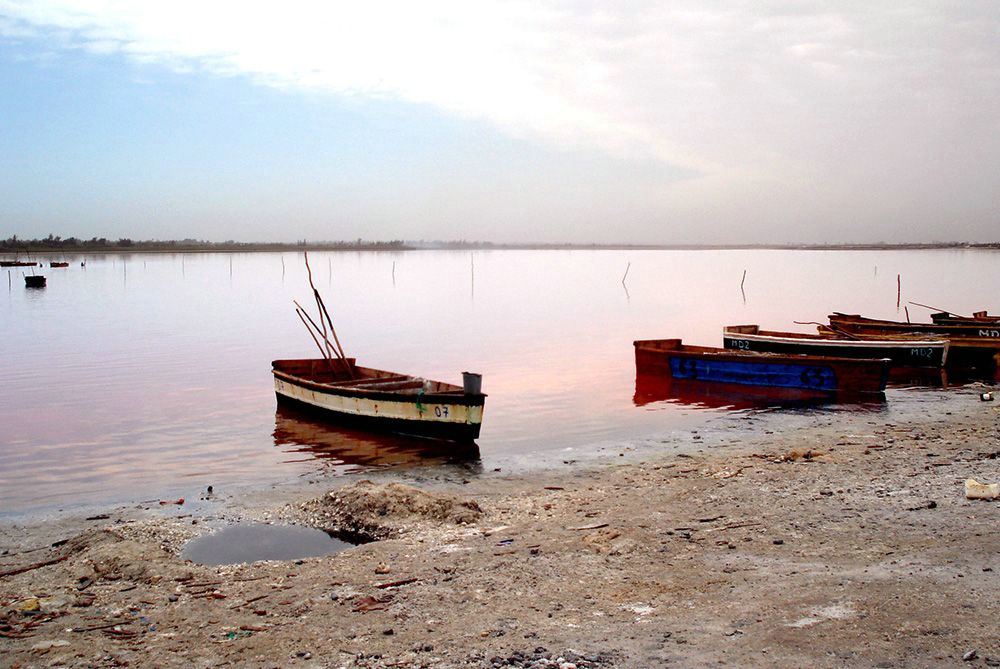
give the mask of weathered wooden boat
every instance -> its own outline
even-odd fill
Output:
[[[64,268],[69,266],[69,262],[64,262],[52,261],[54,262],[50,262],[50,268]]]
[[[885,389],[891,364],[889,358],[861,359],[730,350],[719,348],[683,345],[680,339],[636,340],[634,346],[637,373],[661,373],[676,379],[690,379],[706,382],[781,388],[798,391],[804,396],[828,396],[842,394],[881,393]]]
[[[728,349],[782,353],[791,353],[852,358],[890,358],[895,365],[942,367],[947,359],[949,343],[946,338],[932,338],[908,335],[886,336],[879,338],[860,338],[847,336],[830,331],[822,334],[810,334],[761,330],[757,324],[725,326],[723,332],[724,347]]]
[[[41,288],[45,287],[47,282],[45,276],[39,275],[25,275],[25,284],[27,288]]]
[[[381,370],[357,366],[354,358],[335,359],[276,360],[272,362],[275,391],[279,404],[301,408],[322,415],[326,418],[366,428],[458,442],[470,442],[479,437],[486,395],[481,392],[478,381],[479,375],[466,374],[466,384],[462,386]]]
[[[864,338],[889,334],[914,333],[948,338],[949,342],[948,365],[952,367],[973,367],[992,371],[993,376],[1000,374],[1000,323],[914,323],[868,318],[858,315],[843,314],[838,312],[829,316],[831,328],[839,332],[846,332]]]
[[[961,316],[947,312],[939,312],[931,314],[931,318],[934,323],[945,324],[969,324],[976,325],[1000,323],[1000,316],[996,315],[991,315],[986,311],[976,311],[971,317]]]
[[[905,322],[870,318],[854,314],[836,312],[828,317],[830,325],[835,329],[852,333],[875,334],[921,333],[925,334],[929,333],[952,336],[992,338],[1000,340],[1000,322],[975,322],[947,323]]]

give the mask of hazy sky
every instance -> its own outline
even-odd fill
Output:
[[[611,2],[543,0],[382,2],[207,0],[0,0],[0,235],[262,240],[425,239],[655,243],[941,241],[1000,240],[1000,2],[989,0],[907,2],[790,0]]]

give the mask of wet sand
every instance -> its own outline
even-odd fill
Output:
[[[209,518],[171,509],[115,508],[92,520],[67,517],[0,525],[0,666],[329,667],[535,667],[786,666],[851,667],[1000,666],[1000,542],[1000,502],[965,499],[964,480],[1000,481],[1000,403],[979,401],[979,388],[954,390],[944,408],[899,423],[892,413],[819,413],[780,433],[728,424],[725,446],[643,452],[642,460],[568,465],[558,470],[453,481],[420,480],[401,487],[389,473],[333,491],[314,485],[220,500]],[[335,531],[354,530],[379,538],[333,556],[213,567],[189,563],[178,557],[185,542],[213,525],[212,519],[295,522]]]

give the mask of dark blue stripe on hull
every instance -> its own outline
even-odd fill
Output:
[[[830,367],[817,365],[801,364],[708,360],[700,358],[671,357],[669,361],[672,378],[728,383],[757,386],[764,386],[833,392],[837,390],[837,376]]]

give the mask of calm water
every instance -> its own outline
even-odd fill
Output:
[[[313,253],[310,257],[316,282],[330,308],[344,348],[362,364],[460,383],[462,370],[481,372],[489,399],[478,454],[464,454],[463,474],[540,465],[588,455],[615,444],[656,439],[698,428],[726,409],[665,400],[636,405],[632,340],[676,336],[688,343],[719,345],[724,324],[758,323],[771,329],[813,330],[792,321],[822,321],[834,309],[897,319],[897,274],[901,277],[903,306],[910,300],[965,313],[987,308],[995,312],[1000,255],[989,251],[456,251]],[[310,294],[300,253],[105,256],[74,259],[68,269],[46,269],[48,288],[25,290],[21,269],[3,270],[10,284],[0,304],[4,383],[0,384],[0,512],[11,513],[88,504],[196,495],[203,488],[264,485],[393,464],[437,464],[453,459],[448,451],[426,452],[426,443],[340,431],[276,410],[269,365],[273,358],[314,356],[315,346],[294,314],[293,298],[305,304]],[[883,410],[902,412],[927,403],[926,391],[893,389]],[[911,319],[926,321],[928,310],[910,305]]]

